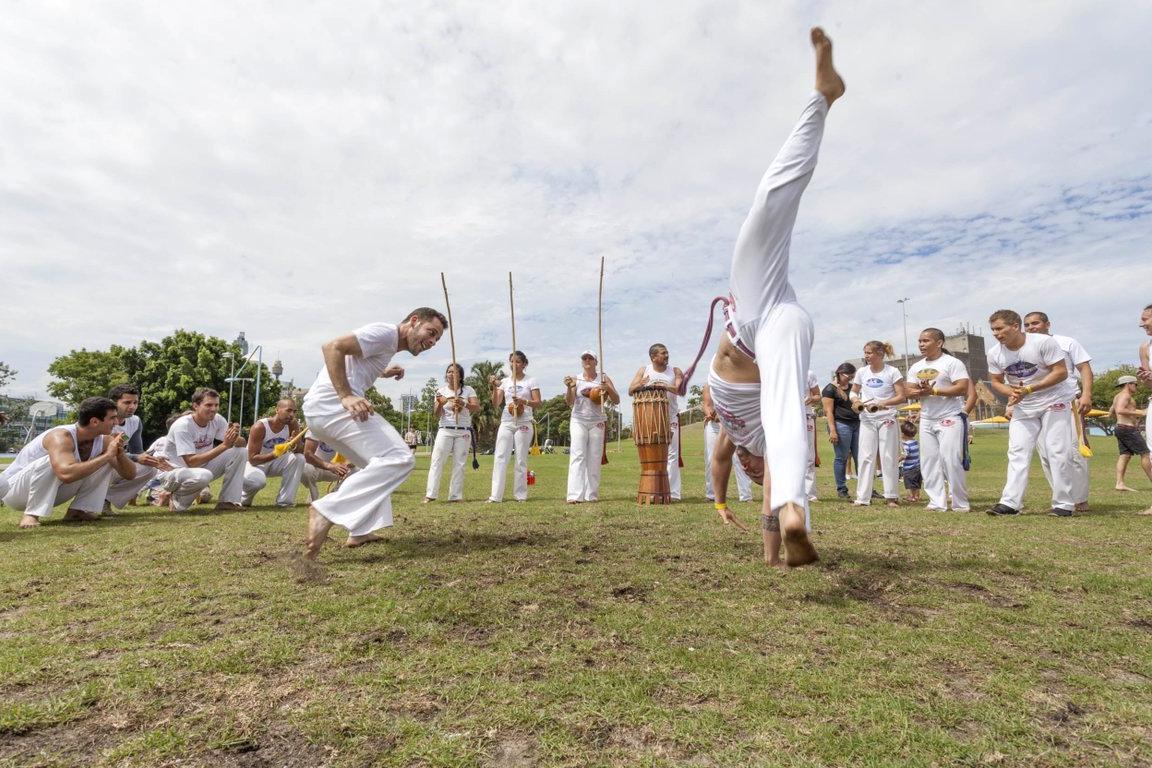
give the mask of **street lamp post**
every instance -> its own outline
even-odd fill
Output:
[[[230,372],[227,381],[229,384],[229,399],[227,417],[228,422],[231,423],[231,412],[233,401],[235,373],[235,355],[231,351],[223,353],[223,357],[230,361]]]
[[[909,296],[896,301],[901,305],[903,320],[904,348],[904,375],[907,376],[909,367],[909,349],[907,327],[907,318],[906,303],[910,300]]]

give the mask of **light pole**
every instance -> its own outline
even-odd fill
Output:
[[[232,359],[233,369],[228,379],[230,385],[229,392],[229,401],[228,418],[230,422],[232,398],[234,391],[234,382],[238,380],[242,382],[242,389],[241,400],[243,401],[246,381],[255,381],[255,396],[254,407],[255,417],[259,419],[260,390],[262,367],[262,345],[258,345],[249,354],[249,344],[245,337],[245,332],[241,331],[233,342],[245,358],[239,368],[235,368],[235,359],[233,353],[229,352],[224,355]],[[254,355],[257,359],[255,379],[238,377],[252,360]],[[242,401],[239,418],[242,427],[243,415],[243,403]]]
[[[907,328],[907,319],[906,302],[910,300],[909,296],[896,301],[901,305],[903,320],[904,346],[904,375],[907,376],[909,367],[909,350]]]
[[[226,380],[229,384],[229,399],[227,417],[229,424],[231,424],[231,412],[233,400],[235,369],[235,355],[230,351],[223,353],[223,357],[230,361],[230,371],[229,376]]]

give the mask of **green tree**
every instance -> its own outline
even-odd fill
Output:
[[[476,392],[481,407],[473,416],[473,423],[477,436],[477,444],[480,449],[492,449],[495,444],[496,431],[500,421],[500,414],[493,405],[491,399],[491,390],[489,382],[491,377],[502,378],[504,375],[503,362],[482,361],[471,365],[471,373],[465,378],[465,383],[473,387]]]
[[[390,398],[380,393],[374,388],[369,388],[365,395],[376,411],[398,431],[401,431],[403,426],[403,414],[395,408]]]
[[[570,427],[571,409],[565,401],[563,395],[558,395],[542,402],[541,406],[534,411],[533,416],[537,424],[541,444],[550,435],[555,445],[566,445],[570,443]]]
[[[56,380],[48,384],[47,390],[50,395],[74,407],[88,397],[105,396],[111,387],[130,381],[130,374],[125,359],[126,349],[114,344],[108,351],[80,349],[54,359],[47,370]]]

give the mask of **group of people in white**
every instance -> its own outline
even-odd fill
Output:
[[[901,439],[897,408],[918,401],[923,484],[929,509],[967,511],[968,415],[975,403],[974,383],[962,362],[946,352],[943,332],[928,327],[917,338],[922,359],[910,367],[907,378],[885,361],[893,350],[881,341],[866,342],[862,368],[845,363],[822,391],[809,366],[814,327],[788,280],[791,234],[802,195],[813,174],[828,110],[846,90],[831,61],[832,42],[816,27],[810,35],[816,54],[816,84],[792,133],[764,175],[734,249],[729,295],[722,299],[726,326],[704,386],[706,493],[724,522],[744,527],[727,506],[728,477],[735,468],[739,499],[751,501],[753,482],[765,486],[761,517],[765,562],[803,565],[819,559],[809,537],[809,503],[815,499],[816,405],[822,402],[836,456],[833,467],[838,496],[849,499],[846,470],[849,455],[856,459],[858,480],[853,504],[867,506],[877,497],[895,506]],[[33,527],[56,506],[69,501],[66,519],[89,520],[121,507],[147,487],[153,487],[157,501],[179,512],[206,498],[210,482],[222,478],[218,508],[242,508],[274,477],[282,478],[276,505],[292,506],[301,482],[310,494],[306,557],[316,558],[334,524],[348,529],[347,547],[378,540],[377,530],[392,525],[392,495],[416,466],[412,449],[364,396],[379,378],[402,378],[405,370],[391,361],[400,351],[418,356],[438,343],[449,322],[438,310],[420,306],[397,323],[371,323],[322,345],[323,365],[303,401],[306,441],[292,399],[278,401],[274,414],[255,423],[247,438],[219,413],[220,395],[208,388],[193,392],[190,411],[172,418],[167,434],[144,451],[140,441],[139,392],[128,385],[80,403],[77,423],[50,430],[28,444],[0,477],[2,502],[24,513],[20,526]],[[1081,417],[1091,404],[1093,381],[1089,356],[1073,338],[1050,335],[1047,315],[998,310],[988,320],[997,343],[988,354],[991,388],[1006,399],[1010,418],[1007,480],[992,516],[1021,513],[1032,452],[1038,448],[1052,492],[1050,513],[1065,518],[1088,505],[1088,472],[1079,450]],[[565,399],[572,411],[567,503],[597,502],[606,429],[604,402],[620,403],[620,393],[591,350],[586,350],[577,373],[564,377]],[[512,497],[527,500],[534,410],[542,404],[540,385],[527,373],[528,357],[518,350],[509,357],[509,375],[489,380],[490,400],[500,412],[488,503],[503,501],[509,460],[514,456]],[[472,417],[481,406],[460,365],[452,363],[436,396],[437,432],[423,501],[436,501],[443,471],[451,468],[447,501],[462,500],[466,457],[473,440]],[[628,386],[629,395],[654,386],[667,391],[672,435],[668,458],[670,496],[681,499],[678,397],[684,395],[700,357],[685,371],[670,365],[668,348],[656,343]],[[1136,420],[1147,416],[1132,399],[1138,379],[1125,376],[1114,404],[1123,461],[1136,454],[1152,480],[1152,468]],[[1140,377],[1150,381],[1150,343],[1141,347]],[[1152,337],[1152,305],[1144,310],[1140,323]],[[335,484],[330,494],[319,494],[322,481]],[[883,491],[873,490],[877,465]]]

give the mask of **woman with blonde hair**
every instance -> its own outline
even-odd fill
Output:
[[[898,369],[885,363],[886,358],[895,355],[890,343],[873,340],[864,345],[864,360],[866,365],[856,371],[851,390],[855,400],[853,407],[860,416],[859,444],[857,458],[858,468],[857,491],[854,505],[869,506],[873,489],[876,456],[878,447],[883,486],[883,495],[889,507],[898,506],[898,462],[901,444],[901,436],[894,407],[906,401],[906,394],[903,376]]]

